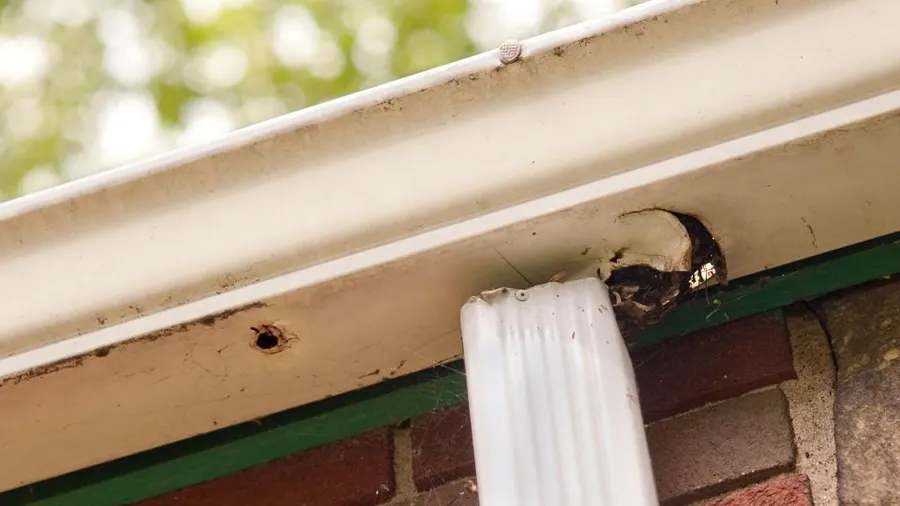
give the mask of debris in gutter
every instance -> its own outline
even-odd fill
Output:
[[[676,306],[713,281],[727,285],[727,265],[721,250],[714,237],[698,218],[689,215],[653,209],[633,214],[651,213],[657,215],[665,213],[675,217],[689,239],[689,245],[682,244],[680,250],[657,252],[644,252],[640,255],[631,254],[627,251],[617,251],[612,259],[608,276],[598,270],[599,277],[606,278],[618,323],[627,343],[633,344],[643,329],[656,323]],[[660,257],[665,257],[668,261],[658,262]]]

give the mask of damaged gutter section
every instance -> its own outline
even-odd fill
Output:
[[[243,130],[205,147],[170,154],[0,205],[0,280],[18,296],[0,308],[0,356],[7,356],[157,313],[435,229],[700,150],[896,89],[900,76],[900,46],[892,20],[900,18],[900,4],[889,0],[819,2],[815,0],[735,0],[703,2],[673,0],[651,2],[609,17],[524,41],[519,61],[504,66],[497,50]],[[223,221],[231,233],[218,233]],[[658,199],[652,205],[673,209]]]
[[[890,94],[662,163],[406,239],[193,303],[0,360],[7,378],[0,386],[0,404],[21,406],[0,418],[0,431],[18,435],[5,443],[6,460],[0,461],[0,489],[13,488],[417,371],[461,358],[458,309],[470,295],[492,287],[528,288],[524,276],[538,284],[560,272],[595,272],[606,258],[630,244],[628,227],[616,227],[621,217],[639,209],[688,209],[708,227],[727,259],[729,276],[739,277],[803,257],[900,230],[900,203],[892,195],[900,180],[893,161],[900,158],[900,114],[900,94]],[[262,325],[274,325],[295,338],[289,347],[276,354],[263,353],[252,346]],[[717,321],[732,313],[701,308],[684,327]],[[39,376],[27,372],[78,355],[84,356],[70,367],[48,368]],[[255,302],[260,303],[219,319],[206,317]],[[818,246],[814,246],[802,217],[815,226]],[[726,203],[715,191],[733,186]],[[884,210],[878,221],[871,220],[871,206]],[[840,188],[848,198],[834,200],[832,189]],[[683,229],[669,227],[673,238],[683,237]],[[848,152],[853,154],[853,171],[846,170]],[[674,224],[665,213],[654,223]],[[51,463],[40,456],[50,452],[57,456]],[[334,272],[348,273],[334,280]]]
[[[494,52],[235,134],[216,146],[174,155],[0,205],[0,281],[11,296],[0,310],[0,406],[17,406],[0,416],[0,432],[9,435],[0,464],[0,490],[10,489],[432,367],[461,358],[459,309],[469,296],[500,286],[523,290],[555,278],[576,279],[601,275],[637,326],[683,313],[667,309],[713,273],[735,279],[900,230],[900,170],[900,58],[900,38],[894,37],[900,6],[895,0],[815,1],[665,1],[522,43],[521,59],[504,65]]]

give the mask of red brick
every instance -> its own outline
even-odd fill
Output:
[[[382,429],[275,461],[139,503],[142,506],[232,506],[279,506],[289,504],[293,506],[373,506],[393,497],[395,490],[393,467],[393,442],[390,430]]]
[[[427,490],[451,481],[475,475],[475,466],[471,428],[468,409],[468,405],[464,404],[447,410],[433,412],[413,420],[411,427],[411,433],[413,453],[413,474],[414,482],[418,490]]]
[[[792,469],[795,461],[794,446],[787,402],[781,390],[776,388],[730,400],[683,415],[658,422],[649,426],[646,431],[659,497],[662,504],[683,504],[707,498],[769,478]]]
[[[635,351],[633,358],[645,422],[651,422],[713,402],[732,398],[758,388],[778,383],[796,377],[788,334],[783,319],[767,315],[760,315],[739,320],[669,341],[647,349]]]
[[[759,506],[763,505],[782,506],[813,506],[807,476],[800,474],[794,474],[776,478],[767,482],[761,483],[727,495],[704,502],[701,506]]]
[[[470,478],[443,485],[439,487],[422,493],[410,500],[393,503],[389,506],[479,506],[479,502],[477,488],[477,484],[474,478]]]

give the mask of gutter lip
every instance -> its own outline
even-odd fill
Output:
[[[869,119],[900,111],[900,89],[823,112],[745,136],[601,179],[589,183],[391,242],[225,292],[15,354],[0,359],[0,383],[30,370],[86,355],[96,350],[121,344],[155,332],[265,300],[280,295],[329,281],[393,261],[468,240],[501,229],[675,176],[701,170],[712,165],[744,157],[754,153],[837,129]]]
[[[499,49],[495,48],[415,74],[336,98],[271,119],[235,130],[211,142],[193,146],[186,146],[60,184],[60,185],[0,203],[0,222],[6,221],[90,194],[173,169],[198,160],[234,150],[289,132],[313,125],[323,123],[381,103],[445,84],[453,80],[505,66],[499,59]],[[520,61],[645,20],[687,7],[704,0],[651,0],[644,3],[595,19],[581,22],[523,40]]]

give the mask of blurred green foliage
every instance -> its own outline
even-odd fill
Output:
[[[337,45],[343,65],[333,74],[311,72],[308,65],[288,65],[273,52],[272,31],[276,19],[291,2],[269,1],[219,2],[214,15],[189,16],[190,5],[175,0],[82,2],[84,13],[49,16],[40,9],[68,9],[63,2],[80,0],[39,1],[7,2],[0,18],[0,44],[24,36],[36,36],[46,43],[49,55],[45,74],[21,85],[0,87],[0,107],[4,120],[0,127],[0,200],[22,193],[22,180],[30,171],[40,167],[58,173],[60,181],[79,176],[78,171],[67,171],[67,162],[85,152],[96,139],[91,135],[93,99],[100,92],[150,91],[158,112],[160,129],[178,132],[185,122],[185,107],[200,96],[215,100],[236,114],[235,127],[322,101],[472,54],[475,49],[463,26],[468,0],[306,0],[295,3],[311,14],[326,39]],[[117,77],[109,61],[111,48],[98,33],[115,29],[126,30],[127,16],[117,20],[109,11],[131,13],[140,26],[139,38],[164,50],[164,61],[147,82],[132,82]],[[239,81],[229,86],[209,85],[191,74],[190,67],[221,44],[245,52],[245,68]],[[392,46],[382,70],[360,69],[353,61],[360,23],[376,15],[389,19],[394,30],[381,30]],[[273,105],[268,111],[241,114],[242,107],[256,103],[265,98]],[[10,123],[27,114],[38,113],[37,125],[25,129]],[[30,105],[17,113],[11,110],[17,103]],[[81,161],[103,165],[102,158]],[[171,141],[162,145],[162,149],[175,147]]]
[[[20,0],[0,5],[0,201],[160,151],[204,140],[233,129],[473,54],[478,49],[467,31],[467,18],[476,0],[142,0]],[[530,31],[542,31],[577,19],[565,0],[543,0],[540,22]],[[596,0],[600,2],[634,2],[630,0]]]

